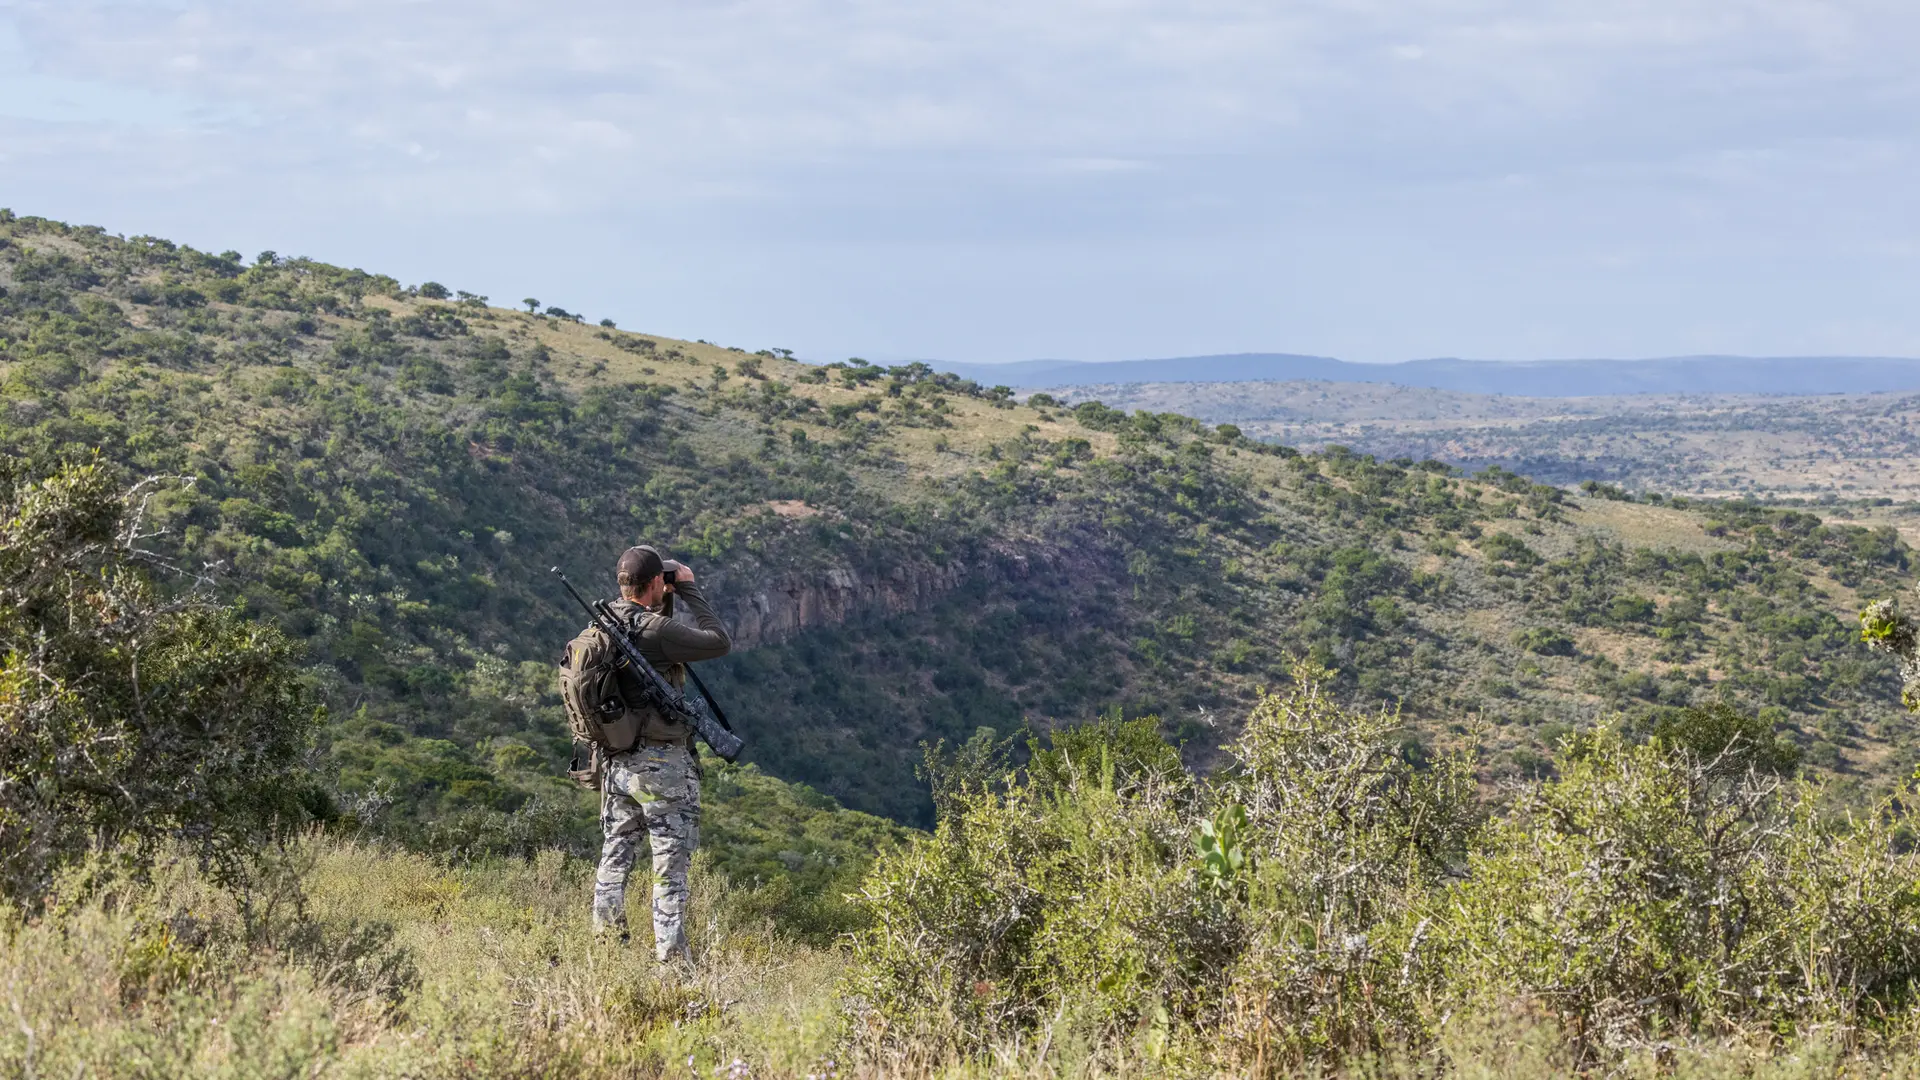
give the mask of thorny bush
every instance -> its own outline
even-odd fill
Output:
[[[1214,777],[1139,766],[1141,721],[1063,734],[1038,768],[953,793],[933,834],[877,861],[859,898],[874,918],[852,941],[850,1038],[876,1047],[935,1046],[966,1056],[1015,1043],[1086,1048],[1112,1065],[1150,1061],[1162,1073],[1278,1075],[1329,1062],[1447,1052],[1449,1026],[1512,1013],[1545,1022],[1570,1062],[1620,1061],[1718,1040],[1817,1039],[1857,1047],[1894,1044],[1920,1030],[1912,989],[1920,971],[1920,862],[1895,840],[1915,791],[1839,824],[1821,815],[1819,786],[1796,778],[1761,724],[1732,722],[1723,710],[1692,710],[1649,732],[1609,723],[1563,741],[1554,778],[1483,796],[1470,750],[1415,763],[1400,754],[1394,715],[1345,709],[1325,694],[1326,673],[1301,666],[1290,691],[1262,699]]]

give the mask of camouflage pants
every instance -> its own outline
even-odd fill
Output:
[[[693,753],[684,746],[642,745],[630,751],[611,755],[604,771],[602,816],[604,842],[594,890],[593,917],[596,931],[626,931],[626,888],[643,836],[650,845],[653,877],[652,908],[656,954],[661,961],[688,953],[685,919],[688,902],[688,873],[693,850],[698,842],[700,779]]]

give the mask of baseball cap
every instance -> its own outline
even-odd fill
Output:
[[[657,551],[649,546],[642,545],[628,548],[620,557],[617,566],[617,582],[623,586],[642,586],[663,572],[663,562]]]

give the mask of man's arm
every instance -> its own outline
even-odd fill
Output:
[[[679,597],[693,615],[698,625],[694,627],[670,620],[657,620],[648,634],[666,663],[686,663],[715,659],[730,652],[731,642],[725,627],[695,583],[689,579],[675,582],[672,587],[675,596]]]

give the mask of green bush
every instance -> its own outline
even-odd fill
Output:
[[[1480,541],[1480,547],[1489,559],[1524,567],[1536,565],[1541,561],[1539,556],[1521,540],[1505,532],[1493,532]]]
[[[1470,754],[1404,754],[1395,716],[1344,709],[1326,697],[1323,672],[1297,668],[1293,691],[1263,699],[1211,778],[1172,769],[1140,720],[1060,732],[1029,769],[945,800],[937,830],[876,862],[859,895],[873,922],[854,935],[847,989],[862,1036],[883,1047],[967,1056],[1028,1040],[1072,1039],[1114,1063],[1148,1060],[1167,1073],[1282,1075],[1339,1061],[1447,1051],[1449,1018],[1520,1016],[1549,1032],[1564,1061],[1585,1066],[1714,1042],[1843,1037],[1861,1046],[1894,1047],[1916,1031],[1915,979],[1920,979],[1920,857],[1907,853],[1906,793],[1870,815],[1836,824],[1823,815],[1820,787],[1786,777],[1794,760],[1767,723],[1721,706],[1669,711],[1634,734],[1618,723],[1563,738],[1546,780],[1508,789],[1488,822]]]
[[[98,465],[68,466],[40,477],[19,461],[0,461],[0,894],[33,903],[57,867],[96,846],[119,849],[137,862],[162,840],[183,841],[223,872],[238,872],[266,837],[327,810],[303,764],[319,716],[298,676],[293,645],[283,635],[193,591],[170,599],[157,592],[147,575],[156,558],[143,550],[146,504],[157,486],[148,482],[123,492]]]
[[[1512,639],[1514,644],[1527,651],[1542,655],[1571,656],[1576,652],[1576,644],[1572,637],[1556,628],[1537,627],[1516,632]]]
[[[1636,744],[1612,726],[1569,741],[1558,779],[1523,791],[1512,810],[1490,830],[1469,861],[1466,880],[1434,899],[1434,948],[1446,974],[1435,983],[1436,1004],[1450,1009],[1528,1001],[1553,1018],[1574,1044],[1589,1052],[1647,1047],[1672,1037],[1770,1032],[1786,1036],[1842,1028],[1883,1031],[1910,1023],[1911,990],[1920,970],[1920,863],[1895,845],[1891,812],[1857,819],[1835,831],[1820,820],[1817,789],[1756,768],[1727,768],[1728,757],[1656,738]]]
[[[972,790],[949,801],[934,833],[877,862],[860,894],[874,922],[855,936],[848,989],[868,1010],[863,1030],[884,1043],[973,1052],[1043,1024],[1069,1022],[1108,1043],[1144,1030],[1147,1053],[1208,1055],[1227,1069],[1399,1045],[1420,1028],[1411,982],[1398,974],[1417,959],[1419,930],[1408,918],[1416,900],[1457,860],[1473,821],[1472,769],[1457,755],[1423,771],[1402,759],[1395,716],[1343,710],[1321,688],[1327,673],[1301,668],[1297,690],[1261,700],[1218,779],[1197,779],[1170,767],[1171,748],[1146,745],[1147,727],[1111,719],[1092,728],[1059,733],[1026,775],[1007,775],[1003,791]]]

